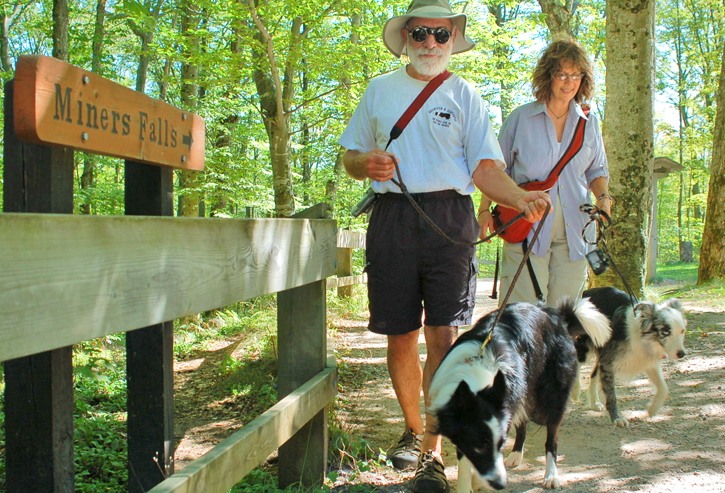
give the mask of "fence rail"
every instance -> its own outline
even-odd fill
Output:
[[[6,491],[10,493],[74,491],[72,344],[108,334],[126,332],[129,491],[224,492],[278,447],[280,487],[300,482],[307,487],[319,485],[324,478],[327,458],[327,407],[336,394],[336,367],[328,352],[326,333],[326,278],[336,272],[338,233],[333,219],[283,219],[245,220],[173,218],[173,167],[203,167],[203,121],[145,97],[128,98],[129,90],[76,67],[45,57],[20,57],[16,79],[5,85],[4,190],[0,229],[0,354],[5,373]],[[174,470],[173,319],[217,308],[276,291],[278,304],[278,404],[197,461],[167,478]],[[142,160],[125,160],[125,217],[73,216],[73,148]],[[134,155],[126,156],[126,144],[104,148],[103,117],[119,111],[118,118],[137,130],[127,133]],[[163,121],[184,145],[155,156],[147,151],[150,125]],[[68,113],[72,97],[89,115],[100,115],[100,130],[77,126]],[[62,140],[44,141],[44,131],[62,125]],[[21,141],[14,130],[19,125],[30,142]],[[56,110],[62,118],[45,118]]]

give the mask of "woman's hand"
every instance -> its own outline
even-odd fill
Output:
[[[482,239],[488,235],[492,234],[495,230],[495,223],[493,217],[491,213],[487,208],[477,214],[477,219],[479,224],[481,228],[479,239]],[[486,243],[491,243],[490,238]]]

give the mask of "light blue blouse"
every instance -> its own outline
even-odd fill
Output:
[[[506,172],[519,184],[529,181],[546,179],[572,141],[578,117],[587,119],[583,146],[577,155],[567,164],[550,193],[552,203],[556,204],[558,196],[562,204],[571,261],[582,260],[593,247],[586,244],[582,236],[582,230],[589,219],[587,215],[579,211],[579,206],[587,202],[591,203],[589,186],[593,180],[599,177],[610,177],[599,123],[593,112],[586,117],[581,107],[571,100],[561,144],[558,143],[553,120],[547,115],[545,103],[533,102],[516,108],[505,121],[499,133],[499,141],[507,167]],[[545,255],[549,247],[554,216],[553,211],[547,218],[532,252],[540,256]],[[591,224],[587,231],[587,238],[594,240],[594,228]],[[529,242],[533,236],[536,225],[529,234]]]

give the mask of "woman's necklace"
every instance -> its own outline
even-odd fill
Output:
[[[561,119],[563,117],[568,113],[568,106],[565,112],[560,116],[556,115],[552,109],[548,105],[548,103],[546,103],[546,106],[551,113],[552,115],[556,117],[557,121]]]

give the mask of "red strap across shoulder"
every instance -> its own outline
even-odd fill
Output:
[[[391,131],[389,143],[400,135],[412,118],[418,111],[434,91],[447,79],[450,74],[450,72],[446,70],[430,81],[402,115]]]
[[[551,189],[558,179],[560,174],[565,166],[570,162],[581,149],[583,144],[585,131],[586,119],[580,117],[572,139],[566,151],[562,156],[557,164],[544,181],[533,181],[521,185],[525,190],[532,191],[547,191]]]

